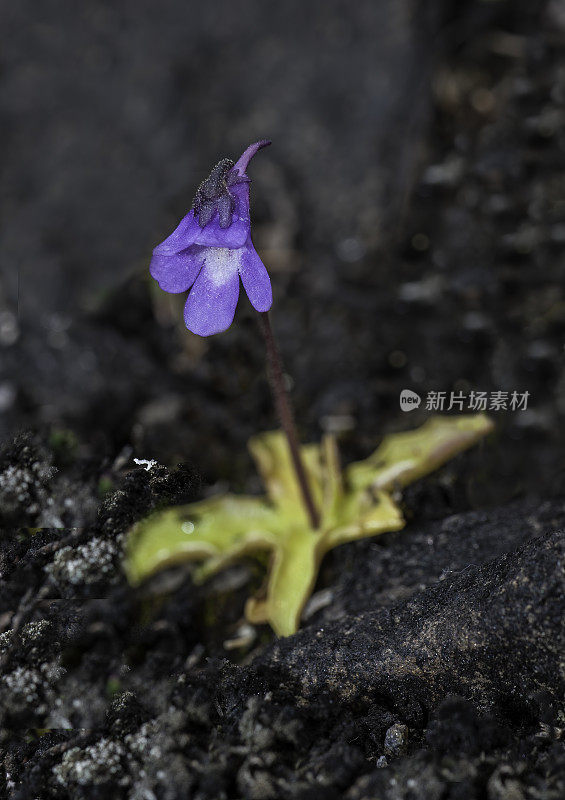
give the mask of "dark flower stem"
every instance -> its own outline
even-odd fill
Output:
[[[302,458],[292,410],[288,393],[285,386],[282,362],[272,329],[268,312],[259,312],[259,319],[260,328],[265,341],[266,350],[267,370],[270,386],[281,425],[286,435],[291,457],[305,507],[313,529],[318,529],[320,522],[320,518],[312,497],[307,476]]]

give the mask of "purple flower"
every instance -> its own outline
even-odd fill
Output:
[[[160,288],[169,293],[181,293],[190,289],[184,312],[184,320],[188,329],[202,337],[225,331],[232,323],[238,299],[240,278],[251,303],[257,311],[264,312],[272,306],[272,294],[269,276],[251,241],[249,202],[249,179],[245,172],[249,162],[259,149],[271,143],[267,140],[262,140],[249,146],[235,163],[229,159],[222,159],[199,186],[191,209],[170,236],[154,249],[150,267],[151,276],[158,281]]]

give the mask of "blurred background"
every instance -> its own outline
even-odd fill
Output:
[[[0,76],[0,265],[0,433],[3,440],[22,428],[37,428],[54,441],[72,438],[80,456],[104,465],[133,457],[192,463],[206,481],[254,487],[245,443],[250,434],[276,425],[263,373],[263,349],[251,307],[242,293],[233,327],[226,333],[202,341],[182,327],[182,298],[162,294],[147,275],[151,251],[189,209],[196,186],[221,156],[237,157],[248,143],[267,136],[274,143],[251,164],[254,241],[271,273],[274,293],[273,319],[293,387],[302,436],[314,440],[326,429],[339,433],[344,459],[367,456],[384,432],[416,426],[428,415],[424,408],[405,414],[399,407],[400,391],[529,391],[528,410],[492,413],[498,429],[490,442],[455,467],[466,472],[462,505],[484,506],[526,492],[552,493],[564,490],[565,378],[563,355],[565,324],[565,158],[565,1],[525,0],[207,0],[21,1],[3,4]],[[438,477],[436,505],[452,490],[452,472]]]

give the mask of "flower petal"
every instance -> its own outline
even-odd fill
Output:
[[[204,250],[204,265],[190,292],[185,306],[184,315],[186,327],[194,333],[201,336],[207,336],[224,331],[230,326],[234,316],[239,294],[239,265],[242,253],[240,249],[233,250],[226,248],[209,248]]]
[[[170,293],[180,293],[189,289],[196,279],[203,264],[204,248],[193,246],[180,253],[164,254],[154,253],[150,265],[150,275],[157,280],[161,289]]]
[[[220,228],[220,220],[217,210],[211,220],[202,228],[196,223],[198,230],[193,241],[196,244],[211,247],[236,249],[244,245],[250,233],[249,184],[245,182],[231,187],[230,191],[235,201],[235,209],[230,226],[226,228]]]
[[[194,212],[192,209],[181,221],[177,227],[164,241],[154,248],[153,253],[160,255],[168,255],[179,252],[194,244],[200,228],[194,217]]]
[[[253,306],[257,311],[262,312],[268,311],[272,304],[272,291],[270,279],[267,271],[264,265],[256,251],[249,236],[245,247],[242,250],[239,271],[243,285],[250,301]]]

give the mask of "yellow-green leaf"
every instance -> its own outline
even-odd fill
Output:
[[[294,471],[287,439],[281,431],[271,431],[252,437],[248,443],[249,450],[255,462],[269,497],[274,506],[288,513],[292,513],[296,520],[308,525],[309,520],[304,508],[300,488]],[[315,503],[320,507],[322,499],[320,449],[319,445],[306,445],[301,447],[301,452],[308,482]]]
[[[371,487],[376,489],[389,490],[407,485],[437,469],[454,456],[470,447],[491,431],[494,427],[492,421],[484,414],[459,416],[433,416],[420,428],[413,431],[390,434],[384,437],[380,446],[368,459],[349,465],[346,471],[347,480],[352,487],[363,489]]]
[[[201,563],[194,577],[202,580],[247,553],[269,552],[269,574],[265,596],[247,601],[246,614],[251,622],[269,622],[278,635],[289,635],[297,630],[303,608],[315,584],[321,560],[327,551],[345,542],[399,529],[405,524],[402,515],[390,492],[395,487],[402,487],[435,469],[455,454],[469,447],[492,429],[492,423],[483,415],[463,417],[434,417],[418,430],[387,436],[374,454],[364,461],[348,466],[342,478],[335,439],[326,436],[320,445],[308,445],[301,448],[310,487],[321,517],[320,529],[310,529],[285,437],[279,430],[253,437],[249,445],[268,492],[266,498],[228,495],[158,512],[134,526],[129,535],[125,567],[130,583],[137,584],[162,567],[193,559]]]
[[[353,490],[344,497],[335,526],[328,530],[324,538],[324,553],[342,543],[401,529],[405,523],[401,511],[390,495],[384,492],[378,492],[376,498],[364,490]]]
[[[188,505],[169,508],[155,513],[135,525],[129,533],[125,567],[129,581],[135,585],[162,568],[181,562],[193,560],[205,560],[208,575],[229,560],[250,549],[269,549],[284,526],[279,514],[260,498],[232,495],[228,494]]]
[[[297,528],[289,533],[279,547],[274,549],[267,588],[267,598],[261,605],[261,615],[268,621],[279,636],[288,636],[298,629],[301,613],[306,602],[312,591],[317,575],[321,556],[316,547],[318,537],[308,528]],[[246,610],[252,618],[259,619],[257,609],[251,603]]]

